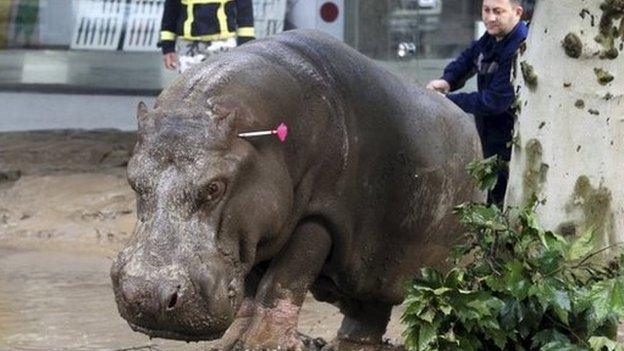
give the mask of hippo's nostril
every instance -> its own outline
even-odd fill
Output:
[[[183,297],[180,295],[181,285],[175,286],[175,287],[167,284],[163,284],[163,285],[159,287],[159,304],[161,313],[172,310],[180,305],[180,299]]]
[[[170,310],[174,308],[178,300],[178,296],[177,292],[175,292],[170,296],[169,301],[167,307],[168,310]]]

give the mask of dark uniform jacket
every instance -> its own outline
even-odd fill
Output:
[[[175,39],[179,36],[187,40],[206,41],[223,40],[236,37],[239,45],[255,37],[254,26],[252,0],[166,0],[161,25],[161,33],[159,45],[164,54],[175,51]]]
[[[446,67],[442,78],[450,84],[452,92],[464,86],[466,80],[477,74],[478,84],[478,91],[471,93],[459,93],[449,94],[448,98],[466,112],[475,115],[477,126],[481,139],[485,158],[497,154],[504,159],[509,160],[510,154],[510,148],[506,145],[511,141],[514,121],[514,113],[511,107],[515,99],[515,95],[511,80],[512,67],[516,53],[520,45],[527,37],[528,29],[525,23],[521,21],[515,28],[499,42],[486,32],[480,39],[476,41],[455,60]]]

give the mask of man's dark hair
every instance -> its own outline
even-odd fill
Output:
[[[509,0],[510,4],[514,5],[515,6],[520,6],[524,7],[524,0]]]

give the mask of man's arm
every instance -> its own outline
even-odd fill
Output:
[[[181,4],[180,0],[166,0],[164,6],[164,10],[161,22],[160,40],[157,46],[161,47],[163,54],[175,52],[176,27],[181,8]]]
[[[513,87],[511,80],[511,68],[513,60],[513,55],[501,61],[500,66],[497,72],[494,76],[488,88],[479,92],[467,93],[461,93],[449,94],[448,98],[466,112],[478,115],[493,115],[502,113],[508,110],[513,103],[515,98]]]
[[[454,91],[462,88],[468,79],[475,75],[476,71],[475,60],[478,53],[477,46],[477,41],[473,41],[469,48],[466,49],[459,57],[445,67],[442,79],[450,84],[450,91]]]
[[[252,0],[236,0],[237,14],[237,45],[241,45],[255,38],[253,10]]]

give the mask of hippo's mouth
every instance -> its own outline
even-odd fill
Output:
[[[147,335],[151,338],[154,337],[161,338],[178,340],[187,341],[201,341],[214,340],[218,339],[222,337],[223,333],[203,334],[187,334],[169,330],[161,330],[142,327],[129,322],[128,323],[133,330]]]

